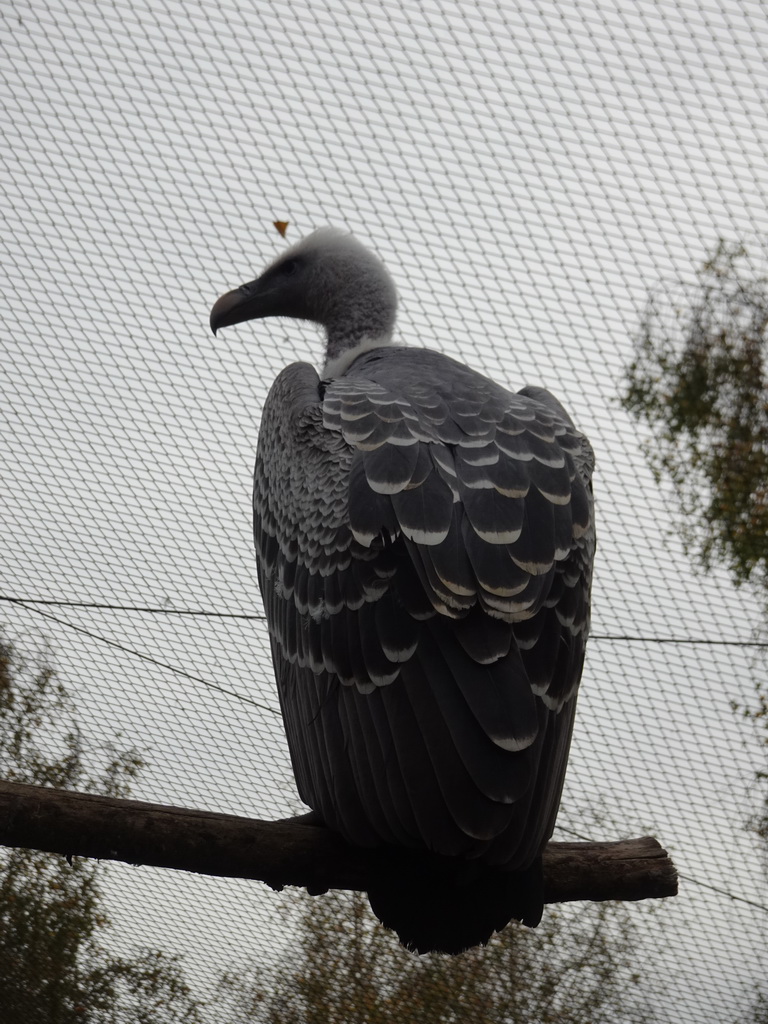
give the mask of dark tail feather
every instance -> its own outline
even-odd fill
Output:
[[[505,872],[499,869],[463,862],[460,867],[434,862],[430,867],[420,864],[399,874],[397,878],[369,891],[368,896],[372,909],[384,926],[395,931],[403,945],[417,953],[438,952],[456,954],[474,946],[487,943],[494,932],[501,930],[514,918],[533,928],[540,922],[543,910],[543,881],[541,861],[540,857],[531,867],[521,872]]]

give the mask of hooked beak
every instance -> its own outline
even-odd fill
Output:
[[[210,326],[215,336],[218,329],[240,323],[245,321],[270,315],[269,296],[264,289],[259,287],[260,283],[258,279],[224,294],[215,302],[210,314]]]

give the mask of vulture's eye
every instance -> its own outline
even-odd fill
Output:
[[[291,259],[281,265],[280,272],[283,276],[293,276],[297,271],[299,267],[299,261]]]

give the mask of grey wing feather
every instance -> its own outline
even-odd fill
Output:
[[[278,376],[264,410],[254,485],[255,531],[260,578],[289,742],[301,797],[351,840],[364,845],[386,842],[475,857],[514,868],[529,865],[551,833],[562,784],[589,621],[589,596],[594,533],[591,491],[592,451],[557,401],[545,390],[528,388],[516,396],[442,355],[421,350],[385,348],[362,355],[342,378],[321,384],[313,368],[297,363]]]

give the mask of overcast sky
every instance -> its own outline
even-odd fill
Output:
[[[641,916],[654,999],[669,972],[678,979],[669,1020],[722,1022],[736,1015],[766,939],[767,913],[696,884],[765,904],[765,882],[744,822],[755,805],[750,783],[760,758],[755,740],[729,706],[748,699],[762,666],[749,648],[654,643],[655,639],[750,641],[760,617],[753,593],[733,590],[724,572],[698,573],[676,540],[671,489],[655,485],[617,395],[648,291],[692,276],[720,238],[745,242],[760,264],[768,235],[768,21],[762,3],[465,2],[162,3],[68,3],[3,4],[3,266],[7,269],[2,362],[2,593],[5,597],[162,608],[165,614],[5,604],[7,632],[32,651],[46,637],[63,678],[80,697],[89,736],[105,742],[117,729],[147,752],[138,797],[266,816],[289,813],[296,804],[261,622],[167,614],[179,609],[238,614],[260,613],[250,538],[250,477],[261,406],[276,371],[297,357],[320,362],[320,339],[310,325],[270,321],[210,336],[207,311],[218,294],[254,276],[284,246],[271,221],[288,220],[290,242],[326,222],[348,228],[382,255],[400,290],[399,340],[456,355],[508,385],[545,384],[559,396],[596,447],[600,535],[593,630],[599,637],[641,636],[649,641],[594,640],[590,649],[560,825],[603,837],[656,833],[692,882],[651,920]],[[120,868],[115,874],[115,912],[126,936],[139,926],[121,900],[125,885],[144,894],[140,941],[188,950],[184,937],[210,928],[212,959],[229,963],[232,920],[253,956],[270,956],[259,913],[273,913],[276,897],[251,887]]]

